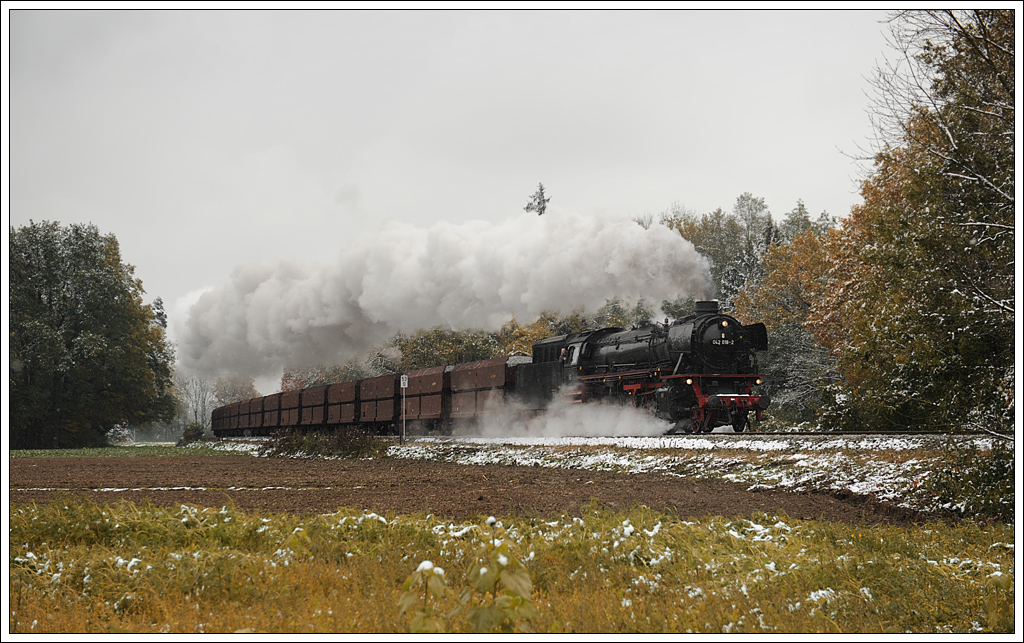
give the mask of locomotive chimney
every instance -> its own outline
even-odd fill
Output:
[[[709,301],[697,301],[695,310],[697,315],[711,314],[715,314],[719,313],[719,302],[716,300],[711,300]]]

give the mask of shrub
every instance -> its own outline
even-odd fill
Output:
[[[185,446],[203,440],[205,435],[205,428],[201,423],[195,422],[191,422],[186,426],[180,439],[176,442],[176,446]]]
[[[117,425],[106,434],[106,440],[109,445],[129,445],[134,444],[134,434],[132,430],[125,425]]]
[[[938,471],[924,483],[924,492],[932,495],[941,506],[959,516],[978,516],[1012,523],[1014,518],[1014,491],[1015,469],[1013,443],[1009,441],[995,440],[991,452],[983,451],[973,444],[965,446],[950,446],[946,468]]]

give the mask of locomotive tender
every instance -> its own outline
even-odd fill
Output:
[[[769,396],[752,392],[762,381],[754,352],[768,349],[765,324],[743,325],[733,317],[721,312],[717,301],[699,301],[695,314],[669,324],[645,324],[632,329],[608,328],[548,338],[534,343],[531,357],[507,357],[437,367],[274,394],[221,407],[212,412],[212,429],[218,437],[237,435],[269,435],[280,430],[357,428],[395,434],[406,421],[418,432],[450,433],[454,426],[471,423],[511,405],[529,414],[542,412],[557,396],[572,404],[605,401],[639,406],[672,423],[668,433],[707,433],[717,426],[730,425],[739,433],[748,427],[750,411],[759,419],[770,403]],[[408,377],[404,394],[399,382]]]

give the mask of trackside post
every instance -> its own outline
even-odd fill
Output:
[[[402,429],[400,441],[400,444],[404,445],[406,432],[406,390],[408,386],[408,375],[402,374],[400,380],[400,385],[402,392]]]

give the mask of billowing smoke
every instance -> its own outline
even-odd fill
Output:
[[[670,422],[658,418],[649,412],[630,405],[600,402],[584,404],[566,402],[557,395],[541,415],[523,413],[521,408],[513,401],[507,402],[504,406],[492,409],[474,426],[467,430],[467,434],[495,438],[516,437],[539,438],[644,436],[662,436],[673,426]]]
[[[279,374],[283,367],[342,361],[358,355],[396,333],[436,327],[496,329],[513,316],[527,324],[546,309],[568,313],[581,307],[592,312],[612,297],[643,298],[654,303],[684,295],[706,296],[713,288],[706,260],[676,232],[658,224],[646,230],[627,218],[612,220],[590,217],[551,208],[542,216],[525,213],[497,222],[439,223],[427,228],[394,223],[351,244],[331,262],[310,267],[288,262],[237,267],[229,283],[203,294],[191,308],[180,345],[184,366],[206,373],[231,372],[256,377]]]

